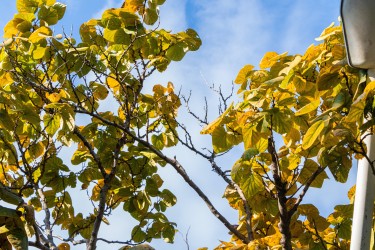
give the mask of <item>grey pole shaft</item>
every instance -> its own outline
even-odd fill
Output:
[[[371,166],[367,159],[363,158],[358,161],[358,167],[356,187],[353,219],[351,241],[350,250],[370,250],[371,246],[370,247],[372,223],[375,192],[375,175],[373,174]],[[371,161],[375,161],[375,135],[365,137],[364,141],[368,149],[367,155]],[[368,69],[368,81],[375,81],[375,69]]]

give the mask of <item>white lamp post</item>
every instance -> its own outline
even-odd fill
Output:
[[[349,64],[353,67],[367,69],[368,81],[375,81],[375,0],[341,0],[341,15],[343,23],[346,48],[348,60]],[[358,163],[357,181],[356,188],[354,208],[352,232],[350,250],[370,250],[370,245],[372,224],[372,220],[375,192],[375,177],[372,171],[371,166],[367,159],[361,159]],[[372,161],[375,160],[375,135],[365,137],[365,141],[368,151],[367,155]]]

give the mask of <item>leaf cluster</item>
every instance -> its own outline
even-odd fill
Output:
[[[100,19],[92,19],[81,25],[78,40],[65,34],[55,34],[51,26],[63,18],[66,6],[53,0],[17,0],[17,12],[4,28],[6,40],[0,48],[0,180],[4,187],[10,188],[15,195],[34,209],[36,213],[43,212],[45,216],[43,228],[34,221],[29,224],[25,221],[16,224],[15,230],[29,228],[28,237],[36,236],[35,246],[41,249],[45,246],[55,247],[54,237],[61,239],[65,248],[72,244],[86,243],[91,250],[96,244],[100,223],[109,223],[108,217],[114,209],[120,207],[131,215],[135,222],[130,239],[121,243],[130,245],[161,238],[168,242],[173,242],[176,225],[168,220],[164,212],[176,203],[176,198],[170,190],[162,188],[163,180],[157,173],[158,167],[167,165],[165,160],[156,155],[154,151],[173,146],[178,143],[175,118],[181,102],[171,82],[164,87],[160,84],[154,85],[152,94],[144,93],[143,88],[147,78],[156,70],[163,72],[171,62],[181,60],[187,52],[197,50],[201,44],[198,34],[192,29],[174,34],[169,31],[149,26],[155,24],[159,18],[158,6],[165,1],[126,1],[121,8],[112,8],[104,11]],[[78,191],[80,186],[80,193],[87,197],[92,206],[85,214],[74,212],[78,202],[69,193]],[[66,236],[52,235],[54,226],[66,231]],[[7,232],[1,231],[2,241]],[[4,216],[4,221],[15,216]],[[8,238],[8,243],[17,246]],[[71,162],[66,161],[67,156],[71,158]]]
[[[211,134],[214,153],[222,153],[241,143],[245,146],[243,155],[232,167],[231,178],[242,190],[252,211],[250,215],[245,209],[244,202],[235,188],[229,185],[224,194],[230,205],[239,212],[239,224],[237,228],[244,236],[249,233],[246,225],[251,226],[252,240],[247,244],[233,235],[231,242],[223,242],[217,249],[253,249],[291,249],[290,247],[301,249],[348,249],[351,227],[352,205],[335,206],[335,211],[327,218],[322,217],[314,205],[301,203],[309,187],[321,188],[329,173],[339,182],[346,182],[353,160],[363,158],[366,154],[363,138],[373,130],[374,94],[374,86],[373,82],[366,85],[366,73],[347,66],[344,43],[341,27],[330,25],[317,40],[322,42],[309,47],[303,55],[290,55],[286,53],[266,52],[257,69],[251,65],[243,66],[234,82],[239,85],[238,93],[242,99],[239,103],[233,104],[214,121],[204,128],[200,133]],[[246,220],[247,216],[251,216],[251,221]]]

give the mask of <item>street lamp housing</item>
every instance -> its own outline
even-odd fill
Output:
[[[375,69],[375,0],[341,0],[341,16],[343,24],[343,30],[346,47],[348,62],[350,66],[365,69]]]

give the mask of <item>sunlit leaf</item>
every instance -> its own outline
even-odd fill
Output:
[[[319,107],[320,101],[320,99],[316,99],[318,100],[315,100],[308,104],[304,106],[295,113],[296,116],[300,116],[306,114],[307,114],[315,110]]]
[[[319,136],[320,136],[325,126],[325,122],[324,120],[320,120],[311,125],[311,126],[307,131],[303,138],[302,145],[303,149],[307,149],[311,147]]]

